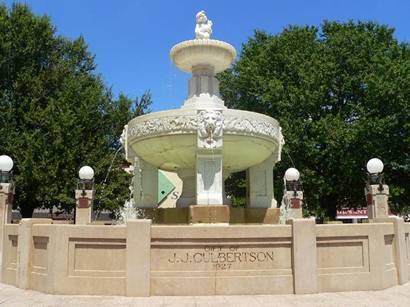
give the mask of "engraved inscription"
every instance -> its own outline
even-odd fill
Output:
[[[227,270],[231,269],[231,266],[238,263],[249,263],[272,262],[274,261],[274,252],[270,250],[258,251],[243,251],[235,246],[207,246],[201,251],[190,252],[190,251],[181,253],[175,252],[168,258],[168,263],[173,264],[183,264],[188,263],[192,264],[209,263],[213,264],[213,267],[218,270]]]

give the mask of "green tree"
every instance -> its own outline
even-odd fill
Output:
[[[334,217],[336,208],[364,206],[364,195],[365,165],[369,158],[378,157],[384,161],[386,178],[391,190],[391,205],[396,210],[408,210],[410,199],[410,52],[409,45],[394,38],[392,28],[370,22],[352,22],[342,23],[325,21],[320,27],[305,27],[291,26],[275,36],[259,31],[243,45],[240,58],[230,70],[220,75],[221,92],[228,106],[264,113],[278,119],[282,127],[286,142],[282,159],[275,171],[276,195],[280,197],[282,188],[282,178],[285,170],[293,165],[290,156],[301,173],[308,209],[312,213]]]
[[[51,208],[56,207],[69,212],[74,206],[74,190],[77,182],[78,170],[84,164],[92,166],[96,173],[95,178],[98,198],[96,202],[97,209],[114,209],[122,205],[128,194],[128,175],[119,168],[124,159],[121,154],[114,162],[111,173],[103,186],[102,184],[115,153],[121,145],[118,140],[125,123],[132,117],[146,112],[151,102],[149,93],[144,94],[142,98],[134,101],[121,94],[116,101],[95,70],[94,56],[88,52],[86,43],[82,37],[72,40],[56,35],[56,31],[47,16],[35,16],[26,5],[14,4],[9,8],[3,4],[0,9],[0,152],[11,156],[15,160],[16,205],[21,210],[23,217],[30,217],[34,209],[38,207]]]
[[[122,169],[129,165],[125,160],[124,150],[121,145],[119,137],[123,129],[124,123],[128,123],[132,118],[145,114],[150,111],[150,107],[152,103],[151,94],[148,90],[139,98],[132,100],[121,93],[118,100],[113,104],[114,108],[111,112],[113,119],[113,126],[112,133],[108,133],[107,136],[112,137],[111,143],[106,154],[106,159],[103,160],[104,164],[101,167],[101,172],[96,185],[96,197],[93,208],[95,211],[100,212],[105,209],[113,213],[117,213],[124,203],[130,196],[129,188],[131,176]]]

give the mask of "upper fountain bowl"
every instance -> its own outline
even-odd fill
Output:
[[[173,63],[181,70],[188,73],[192,73],[194,68],[203,66],[212,67],[214,73],[218,73],[227,69],[235,59],[237,55],[234,47],[226,42],[210,39],[195,39],[182,42],[174,46],[170,52],[170,57]]]

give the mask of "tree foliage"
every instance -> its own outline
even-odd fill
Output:
[[[291,26],[275,36],[259,31],[243,45],[240,58],[230,70],[220,75],[221,92],[228,106],[264,113],[277,119],[282,127],[286,142],[282,159],[275,171],[276,193],[280,198],[282,177],[286,169],[292,165],[291,158],[301,173],[308,209],[312,213],[334,217],[336,208],[365,206],[363,193],[366,161],[377,156],[385,162],[386,181],[390,187],[392,207],[396,210],[407,210],[410,203],[410,49],[407,43],[396,41],[393,28],[369,22],[352,22],[342,23],[325,21],[320,27],[304,26]]]
[[[78,170],[83,164],[94,167],[97,192],[96,208],[114,210],[123,204],[124,200],[128,195],[128,175],[119,168],[124,161],[121,154],[114,162],[110,175],[102,187],[103,182],[114,155],[120,145],[118,140],[124,125],[128,120],[147,111],[152,100],[149,92],[144,94],[141,99],[132,100],[121,94],[116,101],[96,72],[94,57],[88,50],[83,37],[73,40],[56,35],[56,31],[47,16],[35,16],[26,5],[14,4],[9,8],[2,4],[0,11],[0,152],[11,156],[15,160],[16,204],[21,210],[24,217],[31,216],[33,209],[39,207],[50,208],[55,207],[70,211],[74,206],[74,191],[77,182]]]

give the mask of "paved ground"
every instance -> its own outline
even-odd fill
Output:
[[[0,305],[9,307],[18,306],[96,306],[100,307],[109,306],[182,306],[219,306],[223,307],[234,306],[249,306],[253,307],[262,306],[370,306],[410,306],[410,282],[405,285],[379,291],[326,293],[310,295],[266,295],[244,296],[211,296],[189,297],[158,297],[142,298],[90,296],[77,296],[51,295],[33,291],[25,291],[9,285],[0,284]]]

